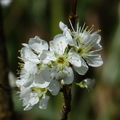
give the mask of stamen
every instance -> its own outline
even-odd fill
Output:
[[[18,50],[18,52],[21,52],[21,50]]]
[[[88,26],[86,26],[83,32],[87,32]]]
[[[77,32],[79,32],[79,20],[77,23]]]
[[[86,23],[85,21],[82,28],[81,29],[82,34],[85,27]]]
[[[90,29],[89,28],[88,33],[91,33],[93,31],[94,27],[94,25],[92,25]]]
[[[102,31],[99,29],[95,32],[93,33],[98,33]]]
[[[69,18],[70,27],[71,25],[72,31],[76,32],[75,31],[72,24],[71,20]]]

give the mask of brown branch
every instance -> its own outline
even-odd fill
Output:
[[[4,86],[4,85],[0,83],[0,88],[1,88],[6,91],[10,91],[12,89],[10,87],[6,86]]]
[[[71,5],[71,13],[69,15],[69,19],[70,19],[73,26],[73,28],[75,24],[75,20],[78,16],[76,13],[77,0],[72,0]],[[70,28],[71,30],[71,25]]]
[[[61,119],[59,120],[67,120],[68,116],[68,114],[71,110],[71,104],[70,106],[71,100],[71,89],[72,85],[71,84],[69,85],[64,85],[62,90],[63,94],[64,99],[63,97],[64,101],[61,113]]]
[[[71,96],[71,90],[72,84],[68,85],[64,85],[62,90],[60,91],[63,92],[63,96],[64,102],[62,108],[61,115],[61,119],[59,120],[67,120],[68,116],[68,114],[71,110],[71,98],[72,94]],[[71,3],[71,12],[69,16],[69,19],[71,20],[73,27],[75,23],[75,19],[79,16],[77,15],[76,14],[76,10],[77,0],[72,0]],[[71,30],[71,25],[70,28]]]

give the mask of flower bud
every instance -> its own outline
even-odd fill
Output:
[[[85,79],[79,83],[77,83],[75,84],[81,87],[81,88],[85,88],[89,90],[91,90],[95,88],[96,84],[96,83],[95,79],[85,78],[87,79]]]

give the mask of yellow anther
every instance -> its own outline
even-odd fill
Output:
[[[96,31],[101,32],[101,30],[99,29]]]
[[[21,50],[18,50],[18,52],[21,52]]]

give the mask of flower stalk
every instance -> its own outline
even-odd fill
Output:
[[[64,102],[62,108],[62,110],[61,113],[62,111],[61,115],[61,119],[59,120],[67,120],[68,116],[68,114],[71,110],[71,90],[72,84],[68,85],[64,85],[62,90],[64,99]]]
[[[67,120],[68,116],[68,114],[71,110],[71,95],[72,97],[71,92],[72,84],[68,84],[70,85],[64,85],[62,90],[63,94],[64,103],[63,104],[61,114],[61,119],[59,120]],[[71,11],[69,17],[70,20],[73,26],[74,26],[75,22],[75,19],[79,16],[75,14],[77,13],[76,12],[77,0],[71,0]],[[70,24],[70,29],[72,29],[71,25]]]
[[[77,1],[78,0],[71,0],[71,11],[69,15],[69,19],[70,19],[73,26],[73,28],[75,24],[75,20],[78,16],[76,13]],[[70,24],[70,28],[71,30],[71,26]]]

